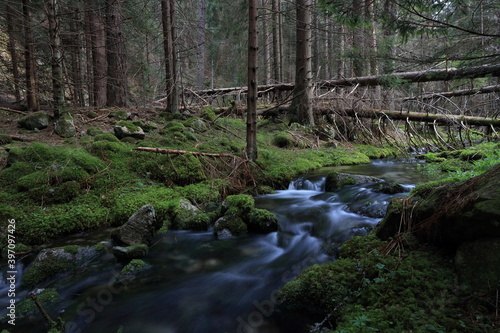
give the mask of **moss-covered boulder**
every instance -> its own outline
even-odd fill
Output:
[[[54,248],[42,250],[28,268],[22,278],[22,284],[27,287],[31,288],[41,283],[54,277],[59,274],[69,273],[73,270],[89,264],[93,260],[102,254],[103,249],[101,247],[93,246],[86,247],[72,246],[66,246],[64,247]]]
[[[229,196],[223,201],[222,206],[224,211],[224,215],[232,215],[237,216],[241,218],[245,218],[255,207],[255,203],[253,198],[249,195],[241,194],[239,195],[233,195]]]
[[[210,218],[207,214],[203,213],[199,213],[195,215],[193,215],[185,220],[184,223],[185,229],[200,231],[206,231],[210,227],[210,223],[211,219]]]
[[[246,234],[248,230],[247,226],[242,219],[236,216],[232,215],[227,215],[229,216],[224,216],[220,218],[215,222],[214,227],[214,232],[215,236],[219,239],[226,239],[235,238],[242,235]]]
[[[125,224],[114,231],[112,235],[114,240],[127,245],[148,244],[153,238],[156,232],[161,226],[161,224],[157,222],[155,210],[153,206],[149,205],[144,205],[135,213],[131,216]]]
[[[145,139],[145,134],[142,128],[133,124],[134,123],[128,122],[123,121],[118,123],[117,123],[114,128],[114,132],[115,136],[119,139],[122,139],[126,137],[130,137],[141,140]]]
[[[45,310],[49,311],[54,306],[60,302],[61,298],[58,292],[53,288],[49,288],[45,289],[41,288],[33,291],[31,294],[35,295],[38,301],[41,303]],[[36,305],[34,301],[29,295],[25,295],[19,303],[16,308],[16,316],[22,318],[30,316],[39,314],[39,310]]]
[[[255,208],[249,213],[248,218],[247,226],[249,232],[264,233],[268,233],[278,231],[279,226],[277,217],[272,213],[268,211],[263,209],[259,209]]]
[[[455,257],[455,263],[457,270],[458,276],[461,282],[466,284],[478,291],[484,291],[498,290],[500,279],[500,238],[488,238],[464,243],[457,249]]]
[[[36,129],[40,130],[48,127],[49,121],[49,117],[46,111],[39,111],[37,112],[31,113],[18,120],[18,123],[22,128],[30,130],[34,130]]]
[[[135,275],[148,269],[152,267],[152,266],[140,259],[133,259],[122,269],[121,274],[121,275],[129,278],[131,276]]]
[[[383,239],[395,236],[399,230],[404,231],[410,226],[412,231],[419,240],[450,248],[455,249],[463,243],[489,237],[500,237],[500,164],[480,175],[458,183],[447,182],[436,183],[435,186],[418,188],[409,199],[396,198],[389,206],[388,213],[376,228],[376,234]]]
[[[140,259],[145,257],[149,252],[149,247],[144,244],[136,244],[138,245],[133,245],[125,247],[119,246],[115,246],[112,250],[113,254],[118,260],[127,262],[136,259]]]
[[[55,126],[54,129],[55,133],[64,138],[74,137],[76,130],[73,118],[69,113],[65,113],[55,122]]]

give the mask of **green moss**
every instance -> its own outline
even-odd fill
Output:
[[[133,123],[129,121],[120,121],[115,124],[119,126],[125,127],[131,132],[135,132],[139,130],[139,127]]]
[[[48,289],[44,289],[39,293],[37,294],[37,298],[44,308],[44,309],[49,310],[53,306],[59,303],[61,300],[60,296],[57,291],[53,287]],[[16,306],[16,315],[22,318],[27,316],[39,314],[39,311],[35,303],[29,296],[25,296]]]
[[[95,135],[94,140],[95,142],[100,141],[119,142],[121,141],[113,134],[111,133],[101,133],[103,134],[99,134]]]
[[[128,117],[128,112],[125,110],[113,110],[110,112],[110,116],[118,120],[126,120]]]
[[[200,117],[209,121],[214,121],[216,117],[214,110],[214,108],[210,107],[206,107],[200,110]]]
[[[250,232],[266,233],[273,232],[278,230],[278,221],[276,216],[272,213],[267,210],[253,208],[248,216],[248,220],[247,225]]]
[[[226,197],[222,205],[226,211],[225,215],[233,215],[241,218],[245,218],[255,207],[255,203],[253,198],[249,195],[239,194],[241,195],[233,195]]]
[[[140,259],[134,259],[122,269],[121,274],[124,275],[133,275],[141,272],[149,268],[151,266],[147,264],[147,263]]]
[[[367,156],[371,159],[378,159],[385,158],[397,155],[397,150],[393,149],[395,148],[378,147],[370,145],[365,145],[355,144],[356,149],[363,154]]]
[[[246,225],[241,218],[237,217],[233,215],[228,215],[218,219],[214,226],[214,233],[216,234],[221,232],[225,229],[231,232],[232,236],[240,236],[246,234],[248,230]]]
[[[28,288],[32,288],[38,284],[51,278],[58,274],[67,272],[73,268],[73,263],[72,259],[64,258],[51,258],[53,257],[45,259],[41,262],[35,265],[29,266],[22,278],[22,285]]]
[[[295,146],[295,143],[292,136],[289,133],[285,132],[277,132],[279,133],[275,134],[272,140],[272,144],[278,147],[283,148],[291,147]]]
[[[184,222],[184,227],[185,229],[194,230],[207,231],[210,226],[210,218],[207,214],[201,213],[200,213],[186,219]]]

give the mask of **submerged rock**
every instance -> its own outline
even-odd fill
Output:
[[[19,120],[18,123],[21,127],[30,130],[34,130],[36,129],[40,130],[48,127],[49,121],[49,117],[46,111],[39,111],[27,115]]]
[[[154,207],[150,205],[145,205],[129,218],[127,222],[113,233],[114,240],[128,245],[147,244],[152,240],[157,230],[162,226],[157,224],[157,221]]]

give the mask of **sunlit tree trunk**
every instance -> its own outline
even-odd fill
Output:
[[[38,111],[40,107],[38,97],[37,98],[38,93],[36,71],[36,66],[34,50],[34,43],[32,29],[31,24],[31,16],[30,11],[28,5],[28,0],[22,0],[23,19],[24,31],[25,66],[26,78],[27,104],[28,110],[34,111]]]
[[[296,10],[297,14],[296,31],[296,57],[295,86],[291,108],[294,115],[295,120],[304,125],[314,125],[314,120],[311,103],[312,95],[312,65],[311,24],[311,0],[296,0]]]
[[[256,139],[257,119],[256,113],[257,109],[257,68],[258,46],[257,21],[258,13],[257,8],[258,0],[249,0],[249,13],[248,36],[248,83],[247,106],[247,120],[246,143],[246,153],[250,161],[255,161],[257,158],[257,143]]]

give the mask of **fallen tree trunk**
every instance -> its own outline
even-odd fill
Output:
[[[444,97],[445,98],[464,96],[489,93],[496,92],[500,92],[500,85],[494,85],[488,86],[478,88],[461,90],[446,92],[431,93],[413,97],[409,97],[403,98],[403,101],[422,100]]]
[[[143,147],[137,147],[133,150],[155,153],[166,154],[174,154],[178,155],[187,154],[191,154],[195,156],[221,157],[229,157],[237,159],[241,159],[242,158],[235,155],[222,153],[219,154],[211,153],[195,152],[182,150],[170,149],[159,148]]]
[[[436,81],[447,81],[457,79],[470,78],[468,79],[490,76],[500,76],[500,64],[498,65],[490,65],[467,67],[463,68],[433,69],[409,72],[402,72],[383,75],[358,77],[329,80],[325,80],[313,82],[314,86],[325,88],[345,87],[358,85],[363,86],[368,86],[389,85],[404,83],[412,83]],[[195,93],[200,96],[221,95],[229,94],[237,92],[240,93],[247,93],[247,87],[243,86],[239,87],[234,87],[211,89],[196,91]],[[259,93],[267,92],[290,91],[294,89],[294,83],[263,85],[258,86]],[[185,94],[189,95],[189,92]]]
[[[377,119],[386,117],[392,120],[404,120],[424,122],[435,122],[438,124],[445,124],[462,123],[469,125],[489,126],[500,127],[500,119],[487,118],[472,116],[438,114],[434,114],[414,112],[407,112],[375,109],[369,110],[343,109],[336,110],[326,107],[316,107],[313,111],[323,114],[336,114],[342,116],[347,116],[363,118]],[[288,111],[288,106],[281,106],[281,107],[262,110],[257,113],[266,118],[273,118],[285,113]]]

